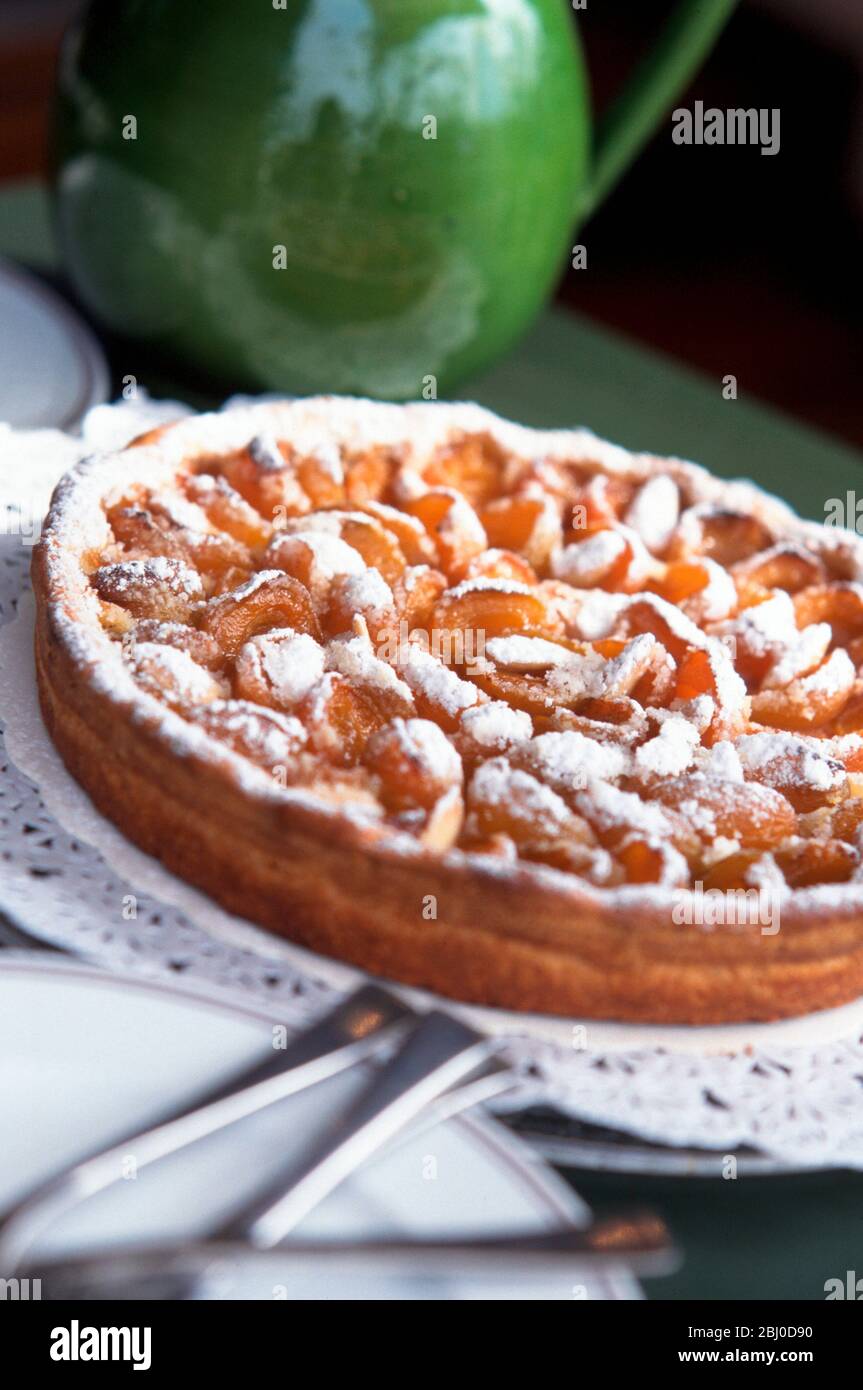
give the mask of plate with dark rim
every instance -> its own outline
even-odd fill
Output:
[[[0,1112],[4,1117],[4,1142],[0,1149],[0,1212],[7,1211],[33,1187],[91,1149],[152,1121],[157,1114],[236,1072],[272,1047],[272,1029],[279,1024],[278,1003],[241,1006],[215,1000],[199,987],[115,974],[50,954],[31,956],[11,952],[0,954]],[[584,1225],[590,1212],[570,1187],[532,1151],[482,1112],[471,1111],[407,1136],[353,1175],[298,1226],[298,1235],[320,1239],[546,1228],[563,1220]],[[364,1082],[363,1069],[357,1066],[138,1173],[131,1153],[115,1186],[57,1218],[27,1262],[37,1275],[40,1254],[47,1261],[123,1244],[177,1241],[193,1246],[211,1222],[257,1187],[266,1186],[292,1146],[308,1142]],[[574,1284],[577,1271],[537,1272],[524,1279],[391,1274],[343,1272],[306,1260],[301,1269],[286,1249],[280,1274],[271,1255],[257,1263],[254,1252],[206,1274],[197,1297],[320,1299],[630,1299],[641,1297],[639,1285],[624,1268]]]

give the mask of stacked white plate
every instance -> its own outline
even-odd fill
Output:
[[[9,954],[0,957],[0,1114],[4,1118],[0,1158],[0,1213],[8,1211],[28,1190],[93,1149],[134,1131],[271,1052],[274,1016],[255,1005],[242,1010],[205,999],[199,992],[106,973],[59,958]],[[566,1220],[580,1226],[589,1214],[574,1193],[552,1170],[493,1121],[475,1113],[447,1120],[401,1141],[356,1173],[299,1225],[297,1236],[339,1240],[378,1236],[536,1231]],[[27,1261],[36,1276],[41,1255],[57,1258],[139,1242],[195,1242],[217,1218],[274,1178],[291,1152],[306,1146],[365,1082],[368,1073],[358,1068],[299,1094],[167,1160],[137,1171],[133,1147],[115,1186],[58,1218]],[[614,1299],[640,1297],[638,1285],[625,1271],[583,1279],[576,1270],[487,1278],[334,1268],[332,1261],[296,1260],[285,1250],[258,1257],[254,1253],[200,1264],[194,1297],[238,1299]]]
[[[9,262],[0,259],[0,420],[18,428],[46,428],[73,429],[87,410],[109,398],[110,379],[105,357],[90,330],[59,296],[32,275]]]

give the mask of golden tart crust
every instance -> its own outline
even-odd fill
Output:
[[[66,764],[100,809],[137,843],[227,908],[310,948],[385,976],[471,1002],[577,1017],[684,1023],[766,1020],[841,1004],[863,993],[863,783],[863,546],[854,534],[801,521],[782,503],[747,483],[723,483],[689,462],[628,453],[586,433],[529,431],[471,405],[393,405],[320,397],[190,418],[147,435],[119,454],[88,459],[60,482],[34,560],[37,677],[44,720]],[[759,894],[773,907],[768,919],[704,921],[703,896],[728,903]]]

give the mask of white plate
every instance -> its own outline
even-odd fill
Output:
[[[7,261],[0,261],[0,420],[19,428],[73,428],[89,408],[108,399],[110,382],[107,365],[97,341],[79,317],[54,292],[30,274]]]
[[[143,979],[111,976],[76,963],[9,956],[0,960],[0,1111],[3,1133],[0,1149],[0,1211],[5,1210],[33,1186],[93,1147],[146,1123],[175,1103],[267,1053],[278,1014],[219,1005],[190,989],[171,989]],[[301,1224],[302,1235],[334,1238],[380,1234],[537,1229],[566,1216],[579,1225],[587,1212],[570,1188],[498,1126],[479,1116],[462,1116],[408,1139],[365,1167]],[[304,1143],[363,1082],[358,1069],[310,1090],[184,1153],[118,1182],[112,1189],[64,1216],[38,1248],[54,1256],[136,1240],[192,1239],[234,1200],[266,1182],[292,1145]],[[277,1283],[290,1298],[435,1299],[442,1298],[551,1299],[639,1297],[638,1285],[625,1273],[591,1281],[536,1274],[514,1286],[502,1278],[491,1282],[339,1273],[306,1262],[300,1271],[286,1255],[283,1268],[253,1260],[212,1274],[198,1296],[272,1298]]]

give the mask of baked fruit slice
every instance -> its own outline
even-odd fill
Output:
[[[38,684],[45,720],[64,761],[101,810],[137,843],[229,909],[309,947],[391,978],[485,1005],[585,1017],[696,1023],[771,1019],[840,1004],[863,992],[863,545],[854,534],[807,523],[748,483],[723,483],[691,463],[627,453],[584,432],[532,432],[469,405],[394,406],[322,397],[189,418],[77,467],[59,484],[33,564]]]

